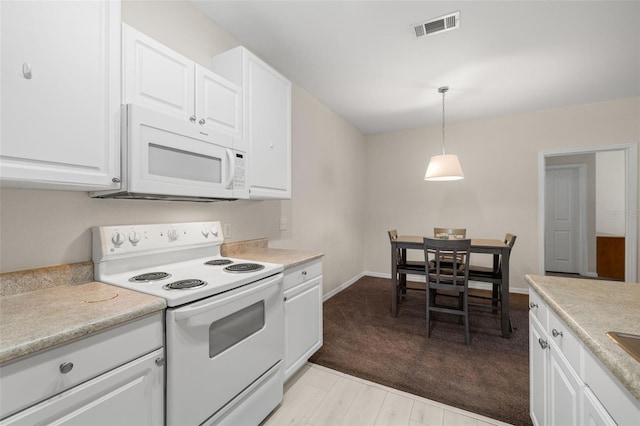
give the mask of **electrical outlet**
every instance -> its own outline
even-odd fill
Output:
[[[224,238],[231,238],[231,225],[230,223],[226,223],[224,224],[223,225],[223,230]]]
[[[286,231],[288,226],[288,222],[287,218],[283,217],[281,218],[280,219],[280,228],[279,226],[280,231]]]

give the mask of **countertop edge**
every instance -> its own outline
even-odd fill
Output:
[[[166,308],[166,304],[161,298],[157,302],[147,305],[143,308],[121,313],[110,318],[90,323],[71,329],[64,330],[46,337],[28,341],[12,347],[0,352],[0,366],[19,359],[20,357],[28,356],[66,344],[70,343],[78,339],[90,336],[106,330],[163,310]]]

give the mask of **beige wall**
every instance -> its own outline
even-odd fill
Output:
[[[527,288],[524,275],[528,273],[539,273],[538,190],[538,153],[544,151],[638,142],[640,138],[640,97],[608,102],[458,123],[448,123],[446,127],[448,152],[459,156],[465,175],[465,180],[449,182],[425,182],[423,178],[429,158],[441,149],[441,130],[437,126],[407,131],[367,136],[367,187],[365,243],[365,270],[389,274],[389,245],[386,230],[396,228],[402,234],[430,235],[434,226],[466,227],[468,235],[475,237],[500,238],[509,231],[518,237],[512,254],[511,269],[512,288],[523,290]]]
[[[0,194],[0,271],[4,272],[91,260],[91,227],[100,225],[181,222],[207,220],[218,220],[232,224],[232,241],[267,236],[273,247],[314,250],[326,253],[324,261],[324,288],[327,293],[363,271],[362,236],[363,231],[362,212],[364,205],[364,138],[361,134],[303,90],[294,84],[292,92],[292,162],[293,198],[287,201],[238,201],[207,204],[176,202],[132,200],[103,200],[89,198],[87,192],[2,189]],[[238,41],[183,1],[123,1],[123,21],[208,68],[213,55],[238,45]],[[279,228],[280,216],[288,217],[290,229],[281,233]]]

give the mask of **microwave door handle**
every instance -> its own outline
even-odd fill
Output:
[[[233,155],[233,153],[230,149],[226,148],[225,150],[229,167],[228,168],[229,171],[227,179],[225,183],[225,187],[226,189],[230,189],[235,175],[235,163]]]
[[[189,306],[184,307],[174,312],[174,316],[175,322],[187,320],[187,326],[194,326],[209,325],[212,319],[202,315],[207,314],[215,313],[215,309],[223,306],[227,304],[238,300],[238,298],[244,298],[268,288],[276,284],[281,280],[283,275],[280,273],[255,286],[251,286],[243,291],[218,298],[210,302],[201,305]]]

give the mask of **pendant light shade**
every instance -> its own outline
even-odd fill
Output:
[[[425,174],[425,180],[432,181],[440,181],[459,180],[465,178],[458,158],[456,155],[447,155],[445,152],[445,120],[444,97],[449,88],[446,86],[438,88],[438,92],[442,94],[442,155],[438,155],[431,157],[430,161]]]
[[[464,178],[463,172],[459,161],[457,155],[446,155],[444,154],[431,157],[425,176],[425,180],[438,181],[459,180]]]

